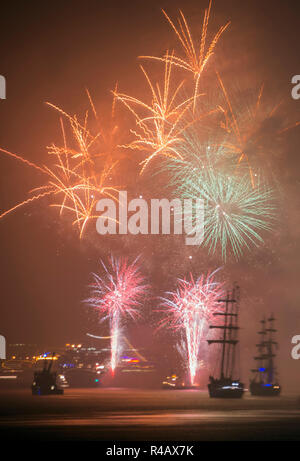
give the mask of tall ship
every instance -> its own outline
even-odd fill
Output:
[[[222,332],[221,337],[208,340],[208,345],[217,344],[221,345],[219,358],[220,366],[217,377],[211,376],[209,378],[208,390],[211,398],[242,398],[244,391],[244,385],[237,376],[236,367],[237,369],[236,350],[238,343],[237,337],[239,328],[238,323],[239,297],[239,287],[235,286],[231,292],[227,292],[226,298],[218,300],[220,304],[220,309],[213,315],[221,321],[214,325],[210,325],[210,329],[216,329]]]
[[[257,367],[251,370],[254,375],[250,382],[250,391],[252,395],[259,396],[276,396],[280,395],[281,387],[278,383],[277,371],[276,370],[274,360],[276,356],[274,352],[278,345],[278,344],[274,339],[274,335],[277,331],[274,327],[274,322],[276,319],[272,316],[265,321],[264,317],[261,321],[261,329],[258,333],[260,336],[260,341],[256,346],[258,350],[258,355],[253,359],[256,361]]]

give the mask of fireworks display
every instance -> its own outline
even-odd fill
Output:
[[[257,172],[263,168],[272,171],[272,159],[278,152],[279,139],[282,134],[299,125],[300,122],[288,123],[282,121],[278,114],[281,103],[273,104],[263,104],[264,88],[263,84],[255,93],[244,91],[233,91],[229,92],[219,74],[217,74],[218,81],[224,98],[224,102],[219,109],[224,113],[224,118],[220,125],[226,135],[223,140],[222,147],[228,156],[233,158],[239,168],[246,166],[252,183],[253,189],[256,185],[255,175],[257,177]]]
[[[89,221],[98,217],[95,208],[98,198],[107,197],[116,200],[119,187],[114,183],[120,159],[120,149],[130,149],[141,152],[145,158],[140,162],[142,174],[157,158],[156,167],[163,172],[167,172],[166,185],[173,195],[182,198],[202,198],[205,203],[205,231],[203,247],[214,253],[219,249],[224,260],[230,252],[238,259],[245,249],[263,243],[264,231],[271,231],[275,215],[274,194],[264,178],[264,169],[269,166],[270,148],[264,140],[265,126],[271,123],[280,105],[267,109],[262,106],[263,87],[260,88],[254,100],[250,104],[243,92],[232,97],[219,73],[210,80],[210,88],[199,94],[200,77],[209,63],[223,32],[228,28],[229,22],[219,28],[213,37],[208,34],[208,28],[212,2],[210,1],[204,15],[200,38],[195,40],[187,20],[181,10],[177,26],[164,10],[163,13],[174,31],[184,53],[182,58],[176,51],[168,52],[161,57],[149,56],[139,56],[144,59],[158,61],[162,68],[161,78],[154,78],[141,66],[147,85],[149,97],[142,100],[119,91],[117,85],[113,91],[112,122],[108,130],[100,129],[94,135],[89,128],[88,111],[81,122],[77,116],[71,116],[59,108],[50,104],[60,114],[63,139],[62,147],[53,144],[48,149],[49,166],[38,165],[3,149],[1,151],[42,173],[46,178],[46,182],[31,191],[27,198],[0,215],[2,217],[22,206],[48,196],[51,206],[58,207],[60,213],[69,212],[81,238]],[[128,142],[118,143],[115,135],[119,128],[114,120],[116,102],[120,102],[132,116]],[[87,91],[92,113],[98,127],[99,119],[95,104]],[[298,123],[281,125],[275,129],[276,133],[286,132]],[[183,81],[179,70],[187,71],[187,80]],[[212,88],[216,97],[211,101],[208,95]],[[69,130],[72,138],[71,146],[67,140]]]
[[[179,162],[172,166],[178,170],[175,174],[178,194],[183,198],[195,199],[200,198],[204,201],[205,217],[205,238],[204,245],[208,247],[210,252],[214,253],[217,249],[221,250],[222,257],[225,261],[229,251],[238,259],[242,254],[244,248],[250,249],[252,245],[257,246],[263,242],[262,231],[271,231],[276,218],[276,207],[272,188],[266,184],[256,175],[256,185],[254,189],[248,174],[238,175],[231,171],[225,173],[210,165],[208,160],[207,165],[193,169],[189,163]]]
[[[91,295],[85,302],[99,311],[100,318],[101,322],[109,319],[111,343],[111,369],[113,373],[117,365],[120,352],[121,331],[126,319],[130,318],[135,321],[140,315],[140,309],[141,301],[147,290],[147,286],[141,273],[137,260],[130,264],[126,259],[118,259],[110,258],[110,266],[107,268],[102,260],[101,263],[104,275],[93,274],[94,283],[90,285]]]
[[[198,366],[201,342],[203,341],[208,321],[217,308],[217,302],[223,292],[223,285],[215,280],[216,271],[207,275],[201,275],[195,281],[191,274],[189,279],[178,279],[177,283],[177,287],[175,291],[166,293],[167,297],[163,298],[163,304],[165,316],[161,323],[161,325],[179,332],[183,335],[185,343],[185,349],[187,352],[187,359],[190,383],[194,386]]]
[[[44,175],[47,179],[44,184],[30,191],[29,197],[1,214],[0,219],[20,207],[48,196],[51,201],[49,206],[58,207],[60,214],[69,211],[73,219],[72,223],[77,227],[81,238],[89,220],[96,219],[95,210],[96,202],[102,197],[109,197],[114,199],[117,188],[113,185],[112,178],[118,162],[111,157],[111,149],[107,146],[108,142],[102,132],[92,134],[88,128],[88,111],[81,124],[77,116],[71,116],[56,106],[48,104],[59,112],[63,137],[63,146],[51,145],[48,149],[48,156],[51,161],[50,166],[34,164],[25,158],[0,148],[1,152],[20,161]],[[67,120],[67,127],[73,139],[70,147],[67,142],[67,135],[63,120]],[[98,117],[89,94],[88,94],[95,117]]]
[[[216,64],[212,69],[211,62],[218,63],[219,43],[230,33],[229,22],[223,22],[211,35],[209,26],[212,4],[210,0],[197,36],[181,9],[176,23],[163,9],[163,14],[175,35],[174,47],[162,47],[159,56],[146,55],[139,56],[143,80],[142,96],[131,95],[115,86],[111,113],[102,123],[91,95],[87,92],[90,108],[82,117],[71,115],[55,105],[47,104],[59,114],[63,145],[52,144],[47,149],[47,161],[36,163],[5,149],[0,149],[2,153],[32,169],[42,178],[41,185],[31,190],[23,200],[0,214],[0,218],[24,206],[44,199],[62,215],[69,217],[80,238],[87,234],[90,221],[100,218],[96,211],[96,203],[104,197],[117,201],[121,187],[117,178],[122,177],[122,190],[137,193],[142,200],[142,193],[153,198],[166,191],[174,199],[202,199],[204,203],[204,239],[198,254],[209,268],[211,255],[223,261],[237,260],[248,251],[264,244],[265,236],[272,234],[277,217],[278,178],[273,174],[273,160],[280,150],[277,138],[300,123],[285,123],[278,115],[281,104],[270,105],[264,104],[264,87],[251,84],[241,92],[235,90],[230,77],[225,84],[231,62],[226,63],[223,77]],[[223,291],[223,284],[216,281],[216,271],[196,278],[177,279],[177,289],[163,297],[164,317],[160,325],[180,333],[186,353],[191,386],[195,384],[201,353],[201,343],[205,336],[209,318],[217,308],[217,301]],[[148,289],[137,260],[131,263],[121,258],[111,258],[108,266],[101,261],[102,274],[94,274],[90,297],[85,301],[99,311],[100,321],[109,321],[111,345],[111,371],[117,367],[121,346],[122,331],[128,319],[136,320],[140,315],[142,299]],[[126,131],[125,139],[118,137],[120,127],[116,122],[115,113],[116,105],[124,112],[122,132]],[[121,152],[133,155],[120,175]],[[162,263],[166,274],[171,264],[168,259]],[[122,235],[124,247],[130,244],[128,236]],[[155,183],[157,170],[163,181]],[[180,239],[173,239],[172,251]],[[186,254],[176,248],[173,254]],[[150,256],[156,264],[154,250]],[[208,67],[211,72],[204,82]],[[193,222],[193,228],[197,229],[197,222]],[[134,82],[134,89],[139,85]]]
[[[141,162],[143,172],[151,160],[158,156],[164,156],[173,158],[180,157],[177,148],[182,139],[181,134],[185,128],[184,115],[193,102],[191,98],[179,101],[180,92],[184,82],[179,83],[172,93],[170,85],[172,67],[170,61],[166,60],[165,65],[164,79],[162,85],[152,83],[148,75],[142,66],[141,67],[151,91],[152,101],[150,105],[135,98],[121,93],[114,93],[117,98],[127,107],[134,116],[136,125],[136,129],[132,129],[131,131],[135,138],[131,143],[123,147],[140,150],[148,153],[147,158]]]
[[[210,0],[208,8],[205,9],[201,35],[199,43],[193,40],[192,34],[187,21],[181,10],[178,20],[178,26],[175,25],[165,11],[163,10],[165,16],[175,33],[184,52],[184,58],[174,55],[167,54],[163,57],[144,56],[144,58],[159,60],[164,61],[192,73],[194,80],[194,85],[193,106],[195,110],[198,93],[199,81],[203,71],[214,52],[214,50],[219,39],[230,23],[228,23],[220,28],[213,38],[210,44],[207,47],[207,35],[209,19],[211,10],[212,0]]]

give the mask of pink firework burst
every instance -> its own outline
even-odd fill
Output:
[[[179,332],[183,333],[187,354],[187,358],[190,382],[192,386],[195,384],[195,380],[198,367],[200,347],[204,332],[212,315],[218,308],[217,300],[223,295],[223,283],[219,283],[215,279],[216,270],[206,276],[201,274],[195,281],[191,273],[188,279],[177,279],[177,288],[174,292],[166,292],[167,298],[162,298],[165,316],[161,322],[161,326],[165,326]]]
[[[93,273],[93,282],[90,286],[91,290],[91,296],[85,302],[99,310],[101,317],[101,322],[109,318],[110,325],[111,351],[111,369],[113,373],[118,363],[120,344],[121,329],[124,322],[128,317],[135,320],[140,316],[141,299],[146,292],[148,287],[138,265],[138,258],[131,264],[124,258],[114,259],[112,256],[109,260],[109,268],[101,261],[104,272],[103,276]]]

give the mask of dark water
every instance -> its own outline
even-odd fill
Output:
[[[111,440],[115,441],[162,440],[186,441],[191,440],[300,440],[300,399],[296,396],[284,396],[277,398],[257,398],[246,395],[242,400],[223,400],[209,399],[206,392],[192,390],[174,391],[161,391],[126,389],[67,389],[64,396],[51,396],[33,397],[29,390],[11,391],[0,391],[0,437],[5,439],[56,440]]]

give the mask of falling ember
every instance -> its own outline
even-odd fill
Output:
[[[165,317],[161,322],[160,326],[165,326],[179,332],[183,333],[185,345],[185,349],[187,352],[187,360],[190,382],[194,386],[200,357],[201,344],[210,317],[217,310],[217,301],[223,293],[223,284],[215,281],[216,270],[206,276],[202,274],[196,281],[190,273],[190,280],[184,279],[178,279],[177,284],[177,289],[172,292],[167,292],[167,297],[162,299],[163,312],[165,313]]]
[[[121,331],[126,319],[130,318],[136,320],[140,315],[139,311],[142,297],[146,294],[147,288],[144,278],[141,274],[137,259],[133,263],[129,264],[126,259],[115,259],[111,257],[107,268],[102,260],[101,263],[104,273],[102,277],[94,272],[93,276],[94,282],[90,285],[91,291],[91,296],[85,302],[99,311],[101,322],[109,319],[111,343],[111,370],[114,371],[118,363],[118,359],[120,352]]]

